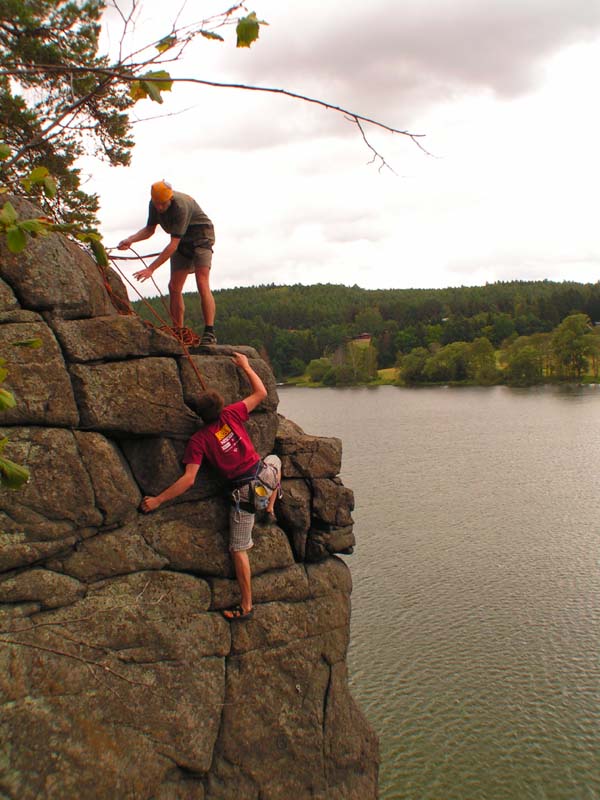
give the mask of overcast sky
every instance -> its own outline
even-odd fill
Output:
[[[269,23],[252,49],[236,49],[233,29],[225,33],[226,43],[198,40],[170,70],[173,75],[281,88],[318,98],[395,127],[421,135],[431,157],[406,138],[366,126],[365,134],[394,170],[378,169],[356,126],[335,112],[280,96],[176,84],[162,107],[144,100],[134,107],[137,118],[170,115],[136,124],[134,158],[128,169],[84,165],[93,174],[85,188],[100,194],[102,231],[108,247],[145,225],[150,183],[163,178],[196,199],[215,224],[217,238],[211,276],[213,289],[270,283],[340,283],[368,288],[446,287],[516,279],[600,280],[600,253],[598,216],[600,117],[597,80],[600,73],[600,3],[593,0],[441,0],[347,0],[259,1],[247,7]],[[138,43],[168,33],[179,6],[144,0],[135,31]],[[180,19],[192,21],[228,5],[189,0]],[[169,241],[163,232],[139,246],[141,252],[155,252]],[[154,274],[161,289],[167,286],[169,267],[165,264]],[[117,45],[117,26],[114,16],[107,30],[111,47]]]

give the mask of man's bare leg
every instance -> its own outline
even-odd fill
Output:
[[[205,325],[210,326],[214,326],[216,311],[216,305],[209,285],[210,267],[205,266],[203,267],[196,267],[195,272],[197,286],[200,298],[203,316]]]
[[[179,328],[183,327],[185,308],[182,293],[184,285],[189,273],[185,270],[172,270],[169,285],[170,307],[170,312],[172,320],[174,326]]]
[[[241,605],[244,613],[248,613],[252,608],[251,577],[251,571],[247,549],[241,551],[231,551],[232,560],[233,560],[236,577],[238,582],[241,594]]]
[[[267,505],[265,510],[269,514],[274,514],[274,506],[278,495],[280,491],[281,474],[281,470],[278,470],[277,477],[277,487],[273,491],[270,497]]]

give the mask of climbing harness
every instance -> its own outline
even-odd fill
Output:
[[[268,505],[269,499],[273,491],[279,489],[279,483],[272,485],[263,477],[268,465],[261,459],[257,463],[256,467],[247,474],[231,481],[232,486],[231,501],[238,515],[240,509],[252,514],[264,511]],[[248,499],[244,497],[246,487],[248,487]]]

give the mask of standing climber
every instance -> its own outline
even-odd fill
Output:
[[[216,344],[217,340],[214,332],[215,304],[209,283],[213,246],[215,241],[214,228],[211,221],[192,197],[173,189],[165,180],[152,183],[147,225],[134,234],[122,240],[118,245],[119,250],[129,249],[132,244],[149,238],[154,234],[158,223],[171,237],[170,242],[150,265],[133,275],[142,282],[149,278],[157,268],[170,259],[171,273],[169,288],[171,318],[176,329],[183,328],[185,308],[182,293],[184,284],[189,274],[194,272],[200,297],[205,326],[201,341],[203,345]]]
[[[185,473],[158,496],[145,496],[140,506],[144,512],[154,511],[163,503],[180,495],[192,487],[204,457],[231,483],[232,501],[229,518],[229,547],[241,595],[241,603],[222,612],[228,620],[246,620],[252,615],[251,571],[248,552],[253,545],[252,532],[255,520],[254,506],[250,494],[254,482],[258,478],[262,488],[266,487],[264,518],[267,522],[275,522],[274,506],[279,489],[281,474],[281,461],[277,456],[271,455],[262,460],[251,442],[245,425],[250,413],[266,398],[267,392],[261,379],[250,365],[245,354],[234,353],[232,361],[247,375],[252,393],[241,401],[225,406],[223,398],[217,391],[210,390],[199,395],[196,405],[204,424],[189,440],[184,455]]]

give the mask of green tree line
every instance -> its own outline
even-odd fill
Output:
[[[482,364],[487,363],[484,351],[490,349],[481,340],[487,341],[493,353],[499,350],[507,356],[509,344],[518,350],[526,345],[537,349],[540,335],[550,334],[569,316],[580,313],[593,322],[600,321],[600,283],[553,282],[545,280],[501,282],[475,287],[375,290],[331,284],[239,287],[215,292],[219,342],[252,345],[269,361],[277,377],[283,379],[302,374],[313,360],[338,358],[345,349],[345,361],[356,361],[357,354],[348,352],[348,343],[360,334],[369,333],[376,356],[376,369],[396,366],[406,356],[419,349],[436,358],[435,367],[430,365],[431,381],[444,379],[443,359],[448,358],[462,364],[456,353],[457,347],[445,352],[445,347],[458,343],[470,344]],[[186,295],[186,325],[201,330],[202,320],[198,297],[193,293]],[[457,365],[454,380],[475,379],[465,368]],[[149,301],[161,315],[166,315],[159,297]],[[136,305],[139,312],[149,320],[152,316],[140,300]],[[552,363],[553,375],[560,376],[568,368]],[[480,365],[478,370],[481,380],[488,367]],[[549,368],[549,359],[542,359],[546,376]],[[365,370],[372,373],[372,356]]]
[[[580,380],[584,374],[590,374],[597,380],[600,366],[600,327],[592,326],[590,319],[586,314],[577,313],[568,316],[550,332],[521,336],[514,334],[508,337],[497,351],[486,337],[477,338],[473,342],[457,341],[443,346],[438,343],[427,348],[417,347],[407,354],[398,357],[399,382],[409,385],[428,383],[468,382],[480,385],[488,385],[501,382],[516,386],[527,386],[551,380]]]

